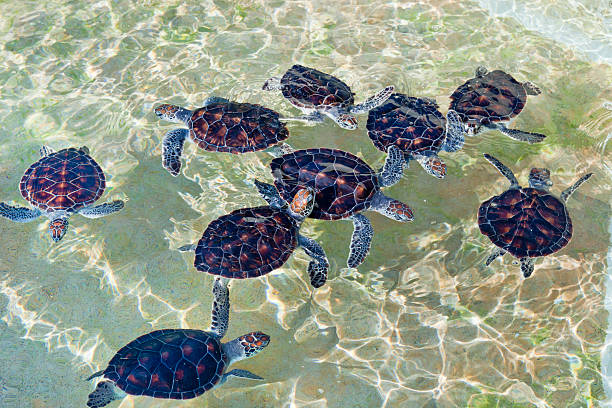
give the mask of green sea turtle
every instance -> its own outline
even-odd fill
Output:
[[[68,218],[75,213],[82,215],[88,218],[99,218],[121,210],[124,206],[124,201],[118,200],[96,206],[91,205],[102,195],[105,189],[105,176],[101,168],[90,155],[87,147],[65,149],[55,152],[47,146],[43,146],[40,151],[42,157],[27,169],[20,182],[20,193],[30,204],[32,208],[18,207],[11,206],[3,202],[0,203],[0,215],[13,221],[20,222],[29,222],[43,215],[50,219],[49,232],[54,242],[60,241],[66,232],[68,225]]]
[[[533,273],[534,267],[533,258],[548,255],[558,251],[568,244],[572,236],[572,222],[565,205],[570,196],[580,185],[591,177],[592,173],[584,175],[570,187],[562,192],[559,199],[548,191],[552,184],[549,170],[544,168],[531,168],[528,188],[521,187],[512,171],[491,155],[485,154],[484,157],[496,167],[498,171],[510,181],[510,188],[503,193],[482,203],[478,212],[478,224],[481,232],[489,238],[497,247],[484,263],[488,266],[494,259],[508,252],[520,260],[522,273],[526,279]]]
[[[221,343],[229,324],[229,291],[226,284],[221,278],[216,278],[213,287],[214,300],[212,310],[212,323],[209,331],[190,329],[168,329],[156,330],[141,336],[121,348],[110,361],[105,369],[95,373],[87,379],[104,376],[89,396],[87,406],[91,408],[101,408],[116,399],[124,398],[126,394],[148,396],[158,398],[184,400],[194,398],[211,389],[222,384],[231,376],[261,380],[262,378],[246,370],[238,369],[227,371],[228,367],[235,362],[255,355],[269,344],[270,336],[261,332],[252,332],[225,343]]]

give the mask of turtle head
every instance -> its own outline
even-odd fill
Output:
[[[65,218],[57,218],[50,221],[49,226],[49,232],[54,242],[57,242],[61,240],[65,234],[67,230],[68,224],[68,220]]]
[[[228,359],[228,365],[234,362],[254,356],[266,347],[270,341],[270,336],[261,332],[251,332],[235,339],[227,343],[223,344],[223,347]]]
[[[529,184],[531,188],[542,190],[547,190],[551,187],[553,183],[550,179],[550,171],[545,168],[532,168],[529,177]]]
[[[295,195],[292,201],[289,206],[289,211],[293,216],[301,221],[310,215],[314,206],[315,193],[312,189],[308,188],[303,188],[298,191]]]
[[[353,130],[357,129],[358,125],[356,118],[356,117],[350,114],[344,113],[342,113],[337,115],[338,116],[334,118],[337,124],[342,128],[348,130]]]
[[[154,109],[156,115],[161,119],[172,122],[177,123],[185,123],[190,116],[192,112],[188,110],[175,105],[167,104],[163,104]]]
[[[481,125],[479,121],[469,120],[469,119],[465,122],[465,131],[468,136],[473,136],[477,135],[480,131]]]

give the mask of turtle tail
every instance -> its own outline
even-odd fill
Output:
[[[105,406],[114,400],[119,398],[114,392],[115,386],[111,381],[102,381],[97,384],[96,390],[89,394],[88,399],[87,406],[91,408],[99,408]]]

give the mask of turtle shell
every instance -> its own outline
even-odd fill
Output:
[[[313,210],[309,217],[313,218],[331,220],[346,218],[369,207],[374,196],[379,190],[378,176],[370,166],[361,159],[352,154],[341,150],[322,148],[299,150],[286,154],[273,160],[270,165],[275,181],[275,185],[283,198],[290,202],[299,189],[310,186],[315,192],[315,201]]]
[[[483,124],[509,120],[520,113],[525,106],[527,95],[523,85],[517,81],[510,75],[500,70],[496,70],[479,77],[472,78],[456,89],[451,98],[450,108],[456,111],[464,122],[473,121]]]
[[[105,187],[105,177],[103,171],[93,158],[83,150],[72,148],[67,148],[43,157],[28,168],[21,179],[20,186],[20,191],[23,197],[36,207],[46,212],[61,211],[73,212],[82,207],[92,204],[103,194]]]
[[[346,107],[354,104],[354,95],[347,84],[335,77],[312,68],[305,67],[296,64],[283,75],[281,82],[283,96],[288,99],[294,105],[301,108],[312,109],[327,109],[337,107]]]
[[[437,153],[441,148],[445,140],[446,130],[446,119],[438,109],[437,103],[426,99],[411,97],[395,92],[383,105],[369,111],[367,126],[368,135],[376,147],[385,153],[390,145],[395,145],[408,156],[412,153],[427,155],[428,152]]]
[[[231,102],[221,102],[208,105],[194,111],[188,123],[192,140],[201,148],[208,151],[227,152],[237,154],[262,150],[268,147],[288,138],[289,133],[284,123],[280,122],[278,113],[274,111],[255,104]]]
[[[518,258],[544,256],[555,252],[567,245],[572,235],[572,222],[563,202],[546,191],[532,188],[520,188],[509,190],[482,203],[479,209],[478,220],[480,231],[485,235],[497,246],[507,251]]]
[[[200,271],[229,278],[252,278],[267,274],[283,265],[297,246],[298,224],[293,218],[283,211],[266,206],[259,207],[238,209],[211,222],[203,234],[196,247],[194,266]]]
[[[129,394],[171,399],[189,399],[197,397],[218,383],[225,369],[226,357],[219,341],[214,335],[200,330],[182,329],[165,329],[151,332],[135,339],[119,350],[111,360],[103,373],[104,377],[112,381],[121,389]]]

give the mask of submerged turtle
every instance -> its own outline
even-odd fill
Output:
[[[299,234],[300,225],[312,210],[314,198],[313,192],[308,189],[297,189],[290,204],[280,198],[274,187],[270,189],[260,188],[260,192],[271,205],[267,206],[238,209],[211,222],[203,234],[197,245],[187,245],[178,249],[182,251],[195,251],[194,267],[199,271],[230,278],[244,279],[262,276],[283,265],[297,246],[301,246],[313,260],[309,262],[308,270],[312,286],[318,288],[326,282],[329,264],[324,251],[316,241]],[[258,188],[264,184],[257,181]]]
[[[432,99],[409,97],[400,93],[394,93],[385,103],[369,112],[367,127],[369,137],[378,149],[386,152],[389,146],[396,145],[403,153],[407,164],[412,159],[416,159],[428,173],[442,179],[446,173],[446,165],[437,155],[439,151],[453,152],[462,148],[464,141],[463,130],[461,120],[455,111],[449,110],[445,118],[439,110],[436,102]]]
[[[179,174],[181,166],[180,158],[183,150],[184,141],[190,136],[192,141],[202,149],[209,151],[234,153],[238,154],[263,150],[288,138],[289,134],[285,124],[281,122],[277,112],[256,104],[232,102],[220,97],[210,97],[204,102],[204,106],[193,111],[173,105],[164,104],[156,108],[155,112],[158,117],[171,122],[184,123],[189,129],[175,129],[167,132],[163,139],[162,146],[162,166],[174,176]]]
[[[541,142],[546,136],[542,134],[527,132],[515,129],[507,129],[504,123],[509,121],[521,112],[526,103],[527,95],[537,95],[541,93],[540,89],[531,82],[519,83],[510,75],[500,70],[489,72],[483,67],[478,67],[474,77],[457,88],[451,96],[450,110],[456,111],[465,125],[467,133],[471,135],[476,134],[486,129],[496,129],[513,139],[532,143]]]
[[[190,399],[198,396],[214,387],[222,384],[231,376],[261,380],[262,378],[248,371],[237,369],[226,372],[227,368],[235,362],[255,355],[268,345],[270,337],[262,332],[253,332],[239,337],[227,343],[220,342],[226,332],[229,322],[229,291],[225,283],[216,278],[213,287],[214,300],[212,310],[212,321],[210,331],[187,329],[166,329],[153,331],[139,337],[120,349],[110,361],[107,368],[93,374],[87,380],[100,376],[104,377],[89,396],[87,406],[93,408],[103,407],[116,399],[124,398],[126,394],[139,395],[168,399]]]
[[[551,194],[548,189],[552,184],[549,170],[544,168],[531,168],[528,188],[521,187],[512,171],[492,156],[485,153],[484,157],[496,167],[498,171],[510,181],[510,188],[502,194],[491,198],[481,204],[478,214],[478,223],[481,232],[488,237],[497,247],[487,259],[485,263],[487,266],[496,258],[508,252],[520,260],[522,273],[526,279],[532,274],[534,267],[533,258],[548,255],[558,251],[568,244],[572,236],[572,222],[565,205],[566,201],[580,185],[591,177],[592,173],[587,174],[561,193],[560,199]]]
[[[49,232],[54,242],[60,241],[66,232],[68,225],[68,219],[72,214],[77,213],[89,218],[97,218],[105,216],[122,209],[124,205],[124,201],[118,200],[96,206],[91,206],[102,194],[105,189],[105,177],[101,168],[90,155],[87,147],[64,149],[56,152],[44,145],[40,150],[41,158],[27,169],[20,182],[20,193],[30,204],[32,208],[14,207],[2,202],[0,206],[0,215],[16,222],[29,222],[43,215],[50,219]]]
[[[310,214],[311,218],[330,220],[349,218],[354,222],[354,230],[350,246],[350,253],[347,263],[348,267],[355,267],[362,263],[370,249],[373,232],[372,226],[367,217],[359,212],[366,210],[373,210],[397,221],[405,222],[413,220],[413,213],[407,205],[384,195],[380,187],[391,186],[399,181],[402,175],[403,153],[395,146],[390,146],[385,164],[381,172],[376,172],[366,163],[355,155],[341,150],[322,148],[299,150],[281,156],[273,160],[270,165],[275,185],[283,199],[291,197],[302,188],[310,188],[316,193],[314,207]],[[260,184],[260,192],[266,185],[269,190],[275,186]]]
[[[342,128],[352,130],[357,128],[357,120],[352,114],[364,113],[384,103],[394,91],[393,85],[386,87],[359,105],[354,105],[354,94],[347,84],[335,77],[312,68],[296,64],[281,77],[272,77],[265,82],[262,89],[272,91],[282,91],[283,95],[292,104],[304,112],[305,116],[298,117],[289,119],[319,122],[324,120],[322,114],[329,116]]]

